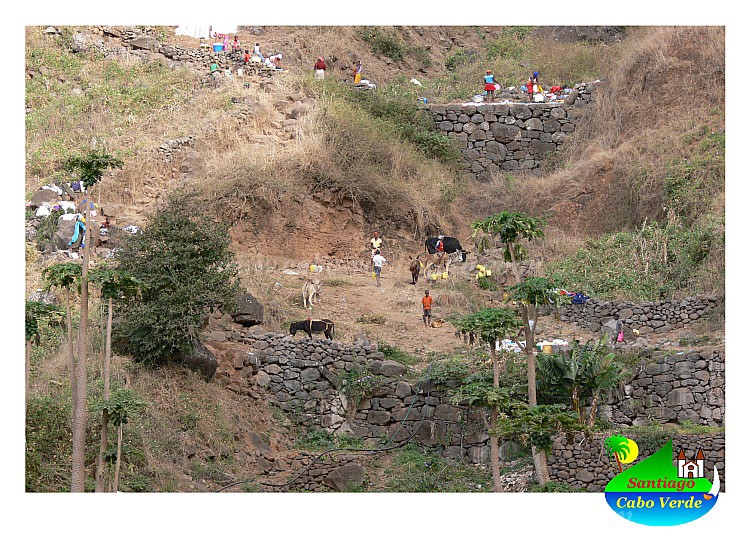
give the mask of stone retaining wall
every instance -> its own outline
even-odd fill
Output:
[[[436,104],[428,106],[428,110],[436,124],[437,130],[455,140],[461,152],[465,170],[480,180],[487,180],[493,172],[528,171],[535,175],[541,175],[547,154],[559,150],[568,135],[575,131],[576,124],[584,113],[585,107],[591,100],[591,93],[597,83],[579,85],[563,100],[550,103]]]
[[[552,453],[548,454],[548,463],[551,480],[564,482],[577,489],[581,489],[591,492],[603,492],[606,485],[618,472],[615,460],[605,454],[603,443],[608,434],[595,434],[588,440],[582,435],[576,435],[569,444],[564,436],[556,437],[552,449]],[[677,435],[673,437],[673,449],[675,457],[682,447],[685,451],[687,458],[693,459],[700,446],[703,450],[705,455],[705,477],[711,480],[713,468],[716,465],[721,482],[721,490],[724,491],[725,445],[724,432],[704,435]],[[639,460],[651,455],[667,442],[668,437],[661,439],[652,439],[625,431],[623,435],[635,441],[639,447]]]
[[[294,339],[287,335],[271,333],[255,333],[233,331],[232,336],[233,343],[208,343],[219,360],[216,379],[231,390],[259,398],[264,396],[291,415],[296,422],[308,427],[321,428],[331,433],[351,434],[361,439],[370,447],[380,446],[385,440],[391,444],[403,442],[413,434],[416,442],[422,445],[441,447],[443,455],[476,463],[486,462],[489,456],[488,437],[477,409],[452,405],[447,391],[433,383],[413,384],[403,377],[408,368],[399,363],[384,359],[382,353],[369,344],[345,344],[327,340]],[[353,369],[356,365],[365,367],[376,376],[381,376],[382,382],[370,398],[363,399],[357,407],[348,404],[348,399],[336,389],[340,373]]]
[[[626,330],[637,329],[642,334],[654,332],[662,333],[691,324],[722,304],[722,298],[716,296],[708,295],[704,296],[689,297],[681,300],[636,303],[621,301],[605,301],[591,298],[584,304],[572,304],[564,306],[560,309],[560,319],[566,322],[575,323],[578,327],[592,331],[599,331],[607,321],[618,318],[622,320]]]
[[[641,426],[653,423],[663,424],[680,422],[685,420],[702,425],[724,426],[725,353],[720,350],[709,353],[691,352],[682,352],[662,357],[653,362],[638,367],[630,378],[618,389],[609,393],[598,411],[599,415],[615,424]]]
[[[292,416],[298,424],[313,428],[321,428],[331,433],[351,434],[361,439],[370,447],[377,447],[385,443],[397,444],[411,437],[420,445],[438,448],[443,456],[484,464],[489,458],[488,436],[479,410],[452,403],[448,390],[453,384],[442,385],[431,382],[412,383],[405,375],[408,369],[399,363],[385,359],[382,353],[368,343],[347,344],[326,340],[295,339],[285,334],[232,331],[234,349],[220,343],[219,366],[216,379],[238,393],[267,398]],[[638,368],[620,389],[609,394],[599,408],[599,415],[622,426],[673,423],[687,420],[704,425],[719,426],[724,424],[724,352],[716,351],[709,354],[694,352],[669,355]],[[365,367],[382,380],[370,398],[364,399],[356,406],[348,405],[348,399],[337,388],[340,374],[356,367]],[[501,448],[501,459],[505,456],[510,445]]]

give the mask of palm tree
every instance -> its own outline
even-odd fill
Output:
[[[141,283],[129,274],[123,271],[111,269],[97,269],[90,272],[88,276],[89,280],[101,287],[101,296],[108,299],[108,313],[106,330],[105,351],[103,363],[103,397],[105,404],[110,399],[110,379],[111,341],[113,310],[113,299],[125,296],[134,296],[138,291]],[[104,492],[105,487],[104,478],[104,458],[107,448],[109,416],[108,409],[104,406],[101,417],[101,429],[100,448],[97,463],[95,492]]]
[[[72,400],[72,424],[75,420],[76,394],[76,357],[73,346],[72,315],[70,298],[71,290],[75,287],[79,287],[81,282],[82,272],[82,266],[77,263],[62,263],[46,267],[42,272],[42,277],[46,282],[45,290],[49,290],[53,287],[58,287],[64,289],[66,294],[66,319],[68,342],[68,348],[70,367],[70,376]]]
[[[619,470],[619,472],[623,472],[621,463],[621,459],[625,459],[630,451],[629,439],[619,434],[607,438],[604,443],[605,448],[607,453],[615,456]]]

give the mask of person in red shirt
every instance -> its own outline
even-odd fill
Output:
[[[425,295],[422,299],[423,311],[423,321],[425,327],[430,327],[431,315],[431,311],[433,299],[429,294],[429,290],[425,290]]]
[[[250,62],[250,57],[249,50],[246,49],[244,55],[243,60],[246,65]]]
[[[314,66],[315,75],[316,79],[324,79],[326,67],[323,56],[319,56],[317,61]]]
[[[443,236],[439,236],[435,248],[438,255],[439,259],[441,258],[444,252],[444,249]]]

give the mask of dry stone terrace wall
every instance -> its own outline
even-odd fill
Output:
[[[485,462],[489,457],[488,436],[476,409],[452,405],[447,391],[432,383],[413,384],[404,378],[407,368],[397,362],[386,360],[376,348],[367,344],[345,344],[327,340],[295,339],[285,334],[251,332],[233,332],[233,340],[240,341],[248,348],[247,352],[232,350],[221,356],[217,379],[236,392],[266,398],[290,414],[299,424],[332,432],[353,434],[371,447],[377,447],[386,442],[397,445],[414,435],[415,441],[424,446],[441,446],[444,456],[465,459],[475,463]],[[364,399],[357,407],[349,405],[346,397],[337,390],[338,375],[356,366],[367,367],[374,375],[383,376],[383,381],[370,398]]]
[[[722,298],[715,296],[703,296],[689,297],[683,300],[672,300],[668,301],[635,303],[620,301],[604,301],[591,298],[584,304],[571,304],[560,308],[560,319],[565,322],[574,323],[580,327],[594,332],[599,331],[606,322],[613,319],[621,319],[626,330],[637,329],[642,334],[654,332],[662,333],[686,326],[700,319],[705,315],[722,304]]]
[[[723,427],[725,410],[724,396],[725,374],[725,352],[715,351],[707,354],[697,352],[679,353],[662,357],[653,362],[639,366],[630,378],[618,390],[608,393],[606,400],[599,410],[599,415],[615,424],[641,426],[651,424],[677,423],[686,420],[697,424]]]
[[[574,488],[594,492],[604,492],[605,486],[618,472],[614,458],[607,456],[603,448],[603,442],[610,434],[595,434],[589,440],[582,435],[575,435],[570,443],[565,436],[556,437],[547,461],[552,480],[564,482]],[[673,439],[673,450],[676,457],[681,448],[685,450],[687,458],[693,459],[699,448],[703,449],[705,457],[704,474],[708,479],[712,479],[713,466],[717,466],[718,472],[721,482],[721,491],[724,491],[725,445],[724,433],[719,432],[705,435],[676,435]],[[637,433],[625,431],[623,435],[635,441],[639,447],[639,460],[651,455],[666,443],[668,438],[654,440],[642,437]]]
[[[479,180],[487,180],[492,172],[505,172],[528,171],[535,175],[541,175],[547,154],[559,150],[568,135],[575,131],[576,125],[591,100],[591,92],[596,84],[578,87],[564,99],[551,103],[502,103],[429,105],[428,110],[436,124],[437,130],[455,140],[461,152],[465,169]]]
[[[302,425],[335,433],[351,434],[361,439],[370,447],[400,443],[411,437],[420,445],[438,448],[444,456],[484,464],[489,458],[488,438],[479,410],[453,404],[448,391],[452,385],[424,381],[416,383],[405,377],[407,368],[397,362],[385,360],[383,354],[367,343],[347,344],[326,340],[293,338],[285,334],[235,331],[233,337],[247,347],[247,352],[231,351],[221,361],[216,379],[227,382],[227,387],[237,392],[265,398],[279,406]],[[621,426],[674,423],[687,420],[703,425],[720,426],[724,425],[724,352],[716,351],[707,354],[691,352],[668,355],[639,367],[618,390],[610,393],[599,407],[599,416]],[[340,374],[351,370],[357,364],[384,379],[370,398],[363,399],[357,406],[348,405],[348,400],[337,388]]]

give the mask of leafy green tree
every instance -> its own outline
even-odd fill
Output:
[[[239,283],[227,226],[213,221],[203,214],[189,199],[173,197],[167,206],[151,217],[143,232],[126,238],[119,255],[119,268],[143,283],[140,301],[120,306],[122,320],[115,332],[137,359],[146,364],[157,365],[174,358],[179,352],[192,353],[194,343],[208,313],[214,307],[233,310],[239,290]]]
[[[111,342],[113,311],[113,300],[121,298],[132,298],[136,296],[141,286],[139,281],[125,272],[113,269],[101,268],[89,272],[88,280],[101,287],[101,297],[107,299],[108,311],[106,330],[105,352],[103,363],[103,398],[106,403],[110,396],[110,378]],[[101,429],[100,446],[97,464],[95,492],[104,492],[104,457],[107,449],[109,414],[106,408],[101,412]]]
[[[471,344],[477,338],[489,344],[493,371],[493,382],[492,387],[482,383],[471,383],[459,390],[455,397],[457,401],[465,400],[472,404],[482,405],[490,410],[490,422],[483,418],[488,430],[496,427],[500,416],[501,408],[509,401],[510,393],[507,389],[500,388],[500,374],[506,367],[506,358],[503,352],[500,361],[496,352],[496,342],[510,335],[518,329],[520,324],[517,316],[512,310],[505,308],[487,308],[477,312],[454,319],[452,323],[460,334],[467,335]],[[499,442],[497,437],[490,437],[491,466],[495,492],[502,491],[500,476],[499,449]]]
[[[617,386],[625,374],[624,364],[614,361],[615,355],[607,352],[605,343],[599,342],[592,345],[588,343],[584,345],[575,344],[570,352],[555,354],[540,354],[537,361],[541,385],[554,392],[564,392],[570,400],[573,411],[578,415],[580,423],[593,427],[595,419],[598,402],[602,393]],[[587,400],[591,401],[589,416],[585,416]]]
[[[80,288],[82,273],[82,268],[81,264],[75,263],[60,263],[44,268],[42,272],[42,278],[45,283],[45,290],[49,290],[54,287],[58,287],[65,290],[66,298],[66,324],[68,340],[68,347],[70,370],[70,377],[72,396],[72,411],[73,423],[75,420],[76,390],[76,375],[77,359],[73,344],[73,338],[72,315],[70,298],[72,290]]]
[[[477,244],[480,254],[498,239],[504,251],[504,259],[511,264],[516,284],[517,299],[525,334],[525,352],[527,359],[528,397],[529,406],[534,408],[537,404],[534,346],[534,331],[536,324],[538,303],[546,303],[550,292],[541,282],[535,281],[525,286],[519,286],[522,282],[518,264],[528,253],[522,242],[529,241],[544,237],[542,228],[545,224],[543,220],[520,213],[504,211],[500,213],[469,224],[473,230],[472,238],[480,237]],[[542,485],[550,480],[544,450],[538,450],[533,444],[532,451],[538,482]],[[534,316],[534,320],[530,321],[530,310]],[[538,292],[544,288],[544,292]]]
[[[117,492],[118,487],[123,435],[123,426],[128,423],[131,416],[140,411],[147,405],[147,403],[135,397],[129,389],[122,388],[114,391],[109,399],[95,403],[92,407],[99,412],[108,412],[113,424],[117,429],[118,437],[112,488],[110,492]]]
[[[88,343],[88,285],[87,276],[91,253],[95,239],[91,239],[91,213],[94,204],[89,199],[93,186],[100,182],[107,169],[123,168],[123,161],[101,150],[91,150],[82,155],[71,155],[62,164],[62,170],[77,174],[86,187],[86,196],[79,209],[85,216],[85,244],[81,278],[81,307],[78,343],[78,358],[76,370],[76,383],[74,407],[72,474],[71,492],[83,492],[85,488],[85,445],[87,412],[86,407],[86,370]]]
[[[519,402],[516,402],[510,406],[510,414],[501,417],[497,426],[493,433],[498,437],[518,440],[524,444],[529,444],[534,448],[549,452],[552,445],[552,438],[556,433],[565,432],[571,434],[576,431],[581,431],[585,429],[578,421],[576,417],[563,405],[558,404],[535,406],[529,406]]]

